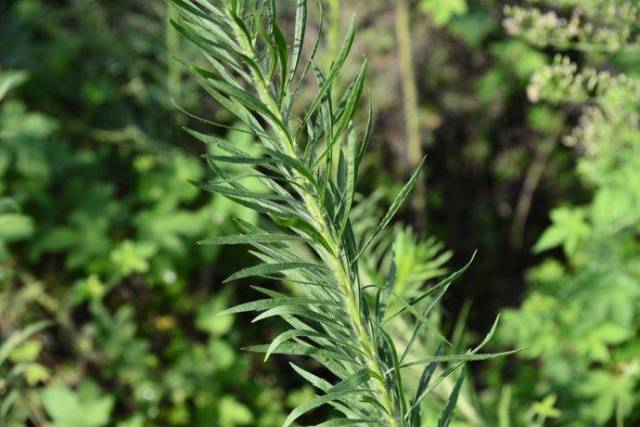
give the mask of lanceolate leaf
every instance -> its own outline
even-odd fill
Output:
[[[426,366],[421,374],[415,394],[408,412],[407,414],[411,427],[421,427],[421,420],[420,403],[426,396],[425,392],[433,375],[438,365],[437,362],[431,362]],[[440,351],[441,347],[439,347],[436,353],[437,355]]]
[[[360,250],[359,254],[357,255],[356,260],[362,254],[375,239],[379,232],[384,229],[395,215],[412,190],[417,180],[425,161],[424,157],[409,180],[398,194],[375,230]]]
[[[205,245],[230,245],[251,244],[280,243],[286,241],[292,241],[303,242],[306,240],[298,235],[284,234],[269,234],[266,233],[262,234],[250,234],[232,235],[216,237],[197,242],[200,244]]]
[[[489,360],[494,358],[501,357],[517,353],[519,349],[513,350],[498,353],[478,354],[470,353],[455,355],[450,355],[434,356],[406,363],[401,365],[401,368],[404,368],[432,363],[457,362],[463,362],[476,361]]]
[[[346,164],[347,162],[346,173],[346,183],[344,191],[344,198],[342,210],[341,209],[342,216],[339,220],[339,231],[338,235],[341,237],[348,223],[355,192],[357,167],[356,162],[356,150],[355,135],[351,131],[348,140]]]
[[[308,110],[303,123],[306,123],[319,106],[323,99],[328,93],[334,81],[339,74],[347,58],[352,46],[355,34],[355,20],[352,18],[347,34],[336,59],[332,64],[329,73],[321,85],[315,100],[311,105]]]
[[[373,131],[373,107],[369,99],[369,106],[368,111],[367,122],[363,138],[358,154],[356,158],[356,170],[358,170],[360,166],[370,143]]]
[[[445,408],[444,412],[439,420],[438,427],[448,427],[451,422],[453,415],[458,399],[461,388],[464,381],[464,372],[458,379],[450,396],[446,407]]]
[[[338,124],[335,131],[335,136],[340,135],[347,127],[353,118],[364,87],[364,81],[367,70],[367,61],[365,60],[362,65],[355,80],[346,93],[344,102],[343,104],[339,104],[336,113],[339,118]]]
[[[289,342],[285,342],[269,354],[282,354],[298,356],[309,356],[323,363],[327,361],[335,360],[345,362],[353,362],[352,357],[329,350],[316,348],[310,345]],[[260,353],[266,353],[269,349],[269,345],[258,345],[244,348],[245,351]]]
[[[254,301],[238,305],[220,312],[219,315],[224,315],[256,311],[268,310],[274,308],[295,305],[301,306],[331,304],[331,301],[318,300],[306,298],[283,297],[281,298],[274,298]]]
[[[214,145],[228,152],[237,156],[245,157],[249,158],[251,155],[232,145],[223,139],[217,137],[213,135],[204,134],[188,128],[184,128],[184,130],[202,142],[206,144]]]
[[[270,317],[278,316],[282,317],[291,316],[295,316],[300,317],[306,320],[310,320],[322,325],[330,326],[338,328],[342,327],[342,324],[336,319],[313,310],[298,306],[290,306],[282,305],[268,310],[254,318],[253,323]]]
[[[475,251],[469,262],[464,266],[447,277],[431,288],[430,288],[425,291],[418,297],[412,300],[408,305],[408,306],[404,306],[395,313],[387,318],[387,321],[401,314],[412,306],[429,296],[436,293],[442,295],[442,290],[447,288],[469,268],[475,257]]]
[[[256,266],[247,268],[239,271],[235,273],[225,280],[225,283],[234,280],[250,277],[276,273],[280,273],[297,269],[317,270],[324,271],[326,267],[316,264],[301,262],[291,262],[287,263],[260,264]]]
[[[294,409],[284,422],[283,427],[287,427],[293,423],[298,418],[308,412],[326,403],[342,398],[347,395],[359,392],[359,387],[369,379],[370,375],[368,369],[362,369],[349,378],[342,381],[330,389],[323,395],[315,398],[310,401],[305,403]]]
[[[290,329],[277,336],[269,345],[265,353],[264,361],[266,361],[273,352],[282,344],[288,341],[296,338],[311,337],[322,337],[325,335],[318,332],[312,330],[304,329]]]
[[[292,57],[290,73],[288,79],[286,88],[288,89],[295,76],[300,60],[304,43],[307,20],[307,0],[297,0],[296,15],[295,33],[293,49],[293,57]]]

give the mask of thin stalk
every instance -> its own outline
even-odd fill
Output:
[[[181,66],[179,62],[174,59],[178,56],[180,48],[180,35],[170,23],[172,19],[174,20],[178,18],[177,12],[174,8],[167,5],[167,16],[165,32],[165,42],[167,54],[167,89],[171,97],[178,101],[180,97],[181,89]]]
[[[512,394],[511,386],[503,386],[501,389],[500,396],[498,404],[498,421],[499,427],[511,427],[510,416],[511,393]]]
[[[525,228],[534,195],[549,159],[556,145],[557,135],[554,133],[536,147],[537,148],[534,160],[527,172],[517,204],[511,229],[511,246],[516,249],[521,249],[523,241]]]
[[[396,0],[395,26],[403,95],[403,108],[407,141],[406,162],[409,170],[413,171],[423,158],[423,154],[420,127],[420,115],[412,54],[412,47],[410,27],[410,9],[409,0]],[[422,178],[416,182],[413,199],[413,206],[415,213],[416,226],[422,230],[426,225],[426,210],[427,206],[426,187],[426,179]]]
[[[340,36],[342,29],[342,13],[341,0],[326,0],[329,6],[328,11],[328,19],[329,27],[327,33],[327,46],[326,51],[328,55],[325,59],[326,66],[330,65],[332,60],[338,52]]]
[[[379,362],[374,344],[366,330],[360,314],[359,303],[354,292],[354,287],[348,274],[349,266],[345,256],[345,250],[328,225],[322,213],[320,201],[313,191],[298,190],[300,195],[316,229],[328,243],[331,251],[327,256],[328,263],[344,296],[348,316],[368,368],[371,372],[380,401],[385,410],[389,427],[401,427],[400,418],[396,413],[391,394],[384,384],[384,371]],[[277,102],[272,96],[262,75],[258,74],[257,70],[252,70],[259,98],[271,111],[279,119],[283,120],[283,116]],[[281,142],[286,154],[294,158],[300,159],[296,150],[295,136],[288,135],[280,129],[276,129],[276,136]],[[255,54],[251,42],[238,26],[234,24],[234,32],[243,54],[255,60]],[[294,180],[304,183],[305,179],[300,173],[293,170]],[[231,18],[229,22],[235,22]]]

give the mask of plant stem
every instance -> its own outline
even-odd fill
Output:
[[[335,236],[325,219],[321,209],[321,204],[316,193],[304,185],[304,189],[298,190],[308,212],[314,223],[312,224],[328,243],[331,251],[326,260],[334,274],[338,285],[345,299],[345,305],[350,322],[365,358],[365,362],[372,375],[381,404],[385,409],[388,427],[401,427],[400,420],[396,414],[393,398],[391,394],[384,384],[384,371],[379,362],[376,349],[364,325],[360,313],[359,302],[354,292],[354,287],[348,273],[350,266],[343,246]],[[257,70],[252,70],[253,77],[259,98],[279,120],[284,120],[281,110],[269,90],[263,76],[258,74]],[[296,149],[296,143],[294,137],[281,130],[276,128],[276,135],[282,143],[282,148],[288,156],[299,159]],[[251,42],[238,26],[234,24],[234,33],[244,54],[255,61],[255,54]],[[298,171],[292,171],[295,180],[303,183],[307,181]]]
[[[342,29],[342,13],[341,0],[328,0],[329,9],[328,18],[329,27],[327,33],[327,45],[326,49],[327,55],[324,62],[326,66],[330,65],[333,59],[338,52],[339,46],[339,40]],[[334,87],[333,90],[335,94],[337,87]]]
[[[171,25],[170,20],[178,17],[177,12],[174,8],[167,5],[167,21],[165,31],[165,41],[167,53],[167,88],[170,95],[177,101],[179,101],[181,90],[181,65],[173,58],[179,55],[178,54],[180,49],[180,37],[175,28]]]
[[[406,159],[408,167],[412,171],[417,167],[423,157],[422,144],[420,130],[420,116],[415,78],[415,72],[412,57],[412,47],[410,29],[410,11],[409,0],[396,0],[395,26],[398,49],[399,63],[401,74],[401,81],[403,93],[403,106],[407,143]],[[427,214],[426,179],[422,178],[417,181],[414,189],[413,204],[415,215],[416,226],[421,229],[425,229]]]
[[[526,222],[529,214],[532,200],[543,173],[547,164],[548,160],[556,145],[557,135],[554,133],[540,144],[538,144],[534,160],[527,172],[517,204],[511,229],[511,246],[516,249],[521,249],[523,241]]]

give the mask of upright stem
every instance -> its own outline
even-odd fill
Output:
[[[420,127],[420,116],[415,78],[414,64],[412,58],[412,48],[410,28],[410,11],[409,0],[396,0],[395,25],[403,94],[403,106],[407,143],[407,164],[412,172],[422,160],[423,154]],[[423,229],[426,224],[426,211],[427,203],[425,178],[416,181],[413,199],[413,207],[415,212],[416,226]]]
[[[547,165],[548,160],[555,147],[557,135],[553,134],[538,145],[533,162],[527,172],[517,204],[511,229],[511,245],[516,249],[521,249],[523,241],[525,228],[528,215],[531,207],[531,203],[537,187],[544,171]]]
[[[327,258],[338,285],[345,299],[345,308],[367,366],[372,373],[373,380],[380,399],[380,403],[386,411],[387,425],[391,427],[401,427],[400,417],[396,413],[393,397],[384,382],[384,372],[378,358],[376,348],[365,328],[359,307],[359,302],[354,292],[354,287],[348,274],[350,267],[349,262],[344,255],[346,252],[342,244],[336,237],[327,223],[321,209],[321,204],[315,192],[301,190],[300,195],[310,216],[313,220],[314,226],[317,230],[329,244],[331,251]],[[283,121],[283,116],[264,79],[256,70],[252,70],[258,96],[274,115]],[[286,154],[294,158],[299,158],[296,148],[295,138],[276,128],[276,135],[282,143],[282,147]],[[251,43],[238,26],[234,24],[234,32],[244,54],[255,60],[255,53]],[[298,172],[293,170],[293,179],[304,184],[307,180]]]
[[[328,16],[328,21],[329,27],[327,33],[327,44],[326,51],[328,55],[325,59],[326,66],[329,66],[337,53],[339,48],[339,40],[342,29],[342,25],[341,0],[328,0],[329,9]]]
[[[178,61],[174,60],[178,55],[180,48],[180,35],[170,22],[171,19],[177,19],[178,15],[176,9],[167,5],[167,22],[165,30],[165,40],[167,55],[167,88],[170,95],[172,97],[179,101],[181,89],[181,72],[182,68]]]

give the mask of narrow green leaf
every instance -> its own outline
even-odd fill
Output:
[[[295,338],[314,337],[324,337],[325,335],[313,330],[307,329],[291,329],[284,332],[275,337],[273,341],[269,345],[265,353],[264,361],[266,361],[273,352],[282,344]]]
[[[307,20],[307,0],[297,0],[294,36],[294,42],[293,46],[291,66],[286,87],[289,88],[294,78],[299,65],[305,37]]]
[[[209,19],[209,16],[190,4],[185,1],[181,0],[166,0],[179,10],[186,11],[200,18],[207,20]]]
[[[305,220],[298,218],[291,218],[287,219],[283,218],[274,218],[275,222],[280,226],[287,227],[302,233],[309,237],[310,241],[317,242],[330,254],[334,253],[333,249],[329,243],[321,233]]]
[[[269,354],[281,354],[293,356],[309,356],[323,363],[334,360],[353,363],[354,361],[352,357],[332,351],[314,347],[310,345],[291,342],[284,342],[276,349]],[[264,345],[250,346],[242,349],[246,351],[258,353],[266,353],[269,349],[269,344]]]
[[[188,26],[179,23],[171,19],[170,23],[182,36],[202,49],[210,60],[215,64],[220,64],[216,68],[221,74],[225,81],[238,87],[241,87],[224,67],[228,67],[242,77],[245,81],[249,79],[249,75],[242,68],[238,66],[236,58],[241,56],[232,45],[217,42],[201,35]]]
[[[276,307],[296,305],[302,306],[313,305],[334,304],[333,302],[329,301],[308,298],[292,297],[284,297],[280,298],[272,298],[252,301],[235,306],[224,310],[218,314],[218,316],[248,312],[268,310]]]
[[[334,137],[339,136],[347,127],[351,121],[354,115],[361,96],[368,67],[368,61],[365,59],[352,85],[348,89],[345,95],[344,104],[338,106],[336,113],[339,119],[338,123],[336,127]]]
[[[424,157],[409,180],[398,194],[390,207],[366,243],[362,247],[360,251],[352,262],[353,264],[368,247],[374,240],[380,231],[384,229],[395,215],[413,188],[416,182],[425,161]]]
[[[287,43],[282,32],[278,26],[274,24],[273,28],[274,32],[274,37],[276,53],[280,66],[280,101],[284,100],[285,95],[287,88],[288,75],[289,71],[288,58],[288,50]]]
[[[308,412],[331,401],[337,400],[347,395],[359,392],[358,387],[369,380],[370,377],[369,370],[365,368],[357,372],[349,378],[339,383],[326,392],[327,393],[299,406],[292,411],[283,423],[283,427],[288,427],[297,419]]]
[[[356,170],[359,170],[361,164],[365,154],[367,152],[369,145],[373,132],[373,108],[372,103],[369,97],[369,107],[368,111],[367,124],[365,128],[365,132],[363,138],[356,160]]]
[[[252,192],[244,189],[234,188],[224,185],[217,184],[214,182],[207,182],[203,183],[194,183],[203,190],[228,196],[232,196],[255,201],[262,200],[282,201],[295,202],[295,200],[290,196],[285,196],[280,194],[260,193]]]
[[[265,152],[270,156],[293,169],[305,177],[311,184],[315,186],[316,182],[315,178],[313,174],[307,167],[304,163],[299,160],[289,156],[281,152],[269,149],[266,149]]]
[[[270,309],[255,317],[252,321],[253,323],[272,317],[281,316],[279,317],[295,316],[314,321],[321,325],[325,325],[340,328],[345,327],[338,320],[305,307],[297,305],[282,305]]]
[[[402,363],[407,355],[408,355],[413,344],[421,331],[423,326],[427,323],[428,317],[438,304],[450,286],[451,282],[449,282],[443,286],[441,290],[431,302],[427,306],[424,310],[422,314],[418,317],[414,328],[411,336],[401,356],[400,361]]]
[[[481,343],[472,350],[471,353],[474,354],[481,350],[491,339],[495,333],[500,320],[500,313],[498,313],[490,330]]]
[[[293,102],[297,97],[297,96],[310,69],[314,60],[323,35],[324,21],[324,13],[322,7],[322,2],[317,2],[319,11],[319,21],[316,39],[312,50],[308,60],[298,80],[299,82],[294,90],[286,95],[285,108],[285,117],[289,118],[293,106]],[[303,123],[304,124],[308,124],[308,121]],[[299,129],[303,129],[302,125]]]
[[[288,129],[276,115],[260,100],[251,94],[239,88],[228,83],[214,74],[196,66],[192,66],[193,70],[204,78],[206,82],[210,83],[213,88],[235,99],[241,103],[247,108],[260,114],[267,119],[273,122],[274,126],[278,127],[286,134],[288,134]]]
[[[257,133],[255,134],[264,134],[264,131],[257,120],[245,106],[228,98],[218,91],[213,89],[208,85],[206,83],[204,79],[200,78],[199,80],[201,85],[210,96],[241,121],[247,125]]]
[[[336,59],[331,66],[329,72],[319,90],[315,99],[309,107],[303,121],[303,124],[307,122],[314,113],[322,101],[329,92],[332,85],[342,68],[347,58],[352,46],[355,35],[355,18],[352,17],[347,33]]]
[[[513,354],[514,354],[522,350],[521,349],[513,350],[495,353],[479,354],[467,353],[463,354],[451,355],[434,356],[402,364],[400,367],[404,368],[432,363],[468,362],[488,360]]]
[[[205,245],[235,245],[252,244],[279,243],[285,241],[305,241],[307,240],[297,235],[283,234],[268,234],[250,234],[232,235],[209,238],[198,242],[198,244]]]
[[[462,373],[456,382],[444,411],[440,419],[439,420],[438,427],[448,427],[452,419],[458,399],[461,388],[464,381],[464,373]]]
[[[340,223],[338,236],[341,238],[348,223],[355,194],[357,166],[356,161],[356,149],[355,134],[352,129],[349,135],[347,147],[346,166],[346,184],[345,193],[342,210],[342,217],[339,222]]]
[[[227,197],[240,205],[269,216],[273,218],[277,217],[280,218],[287,218],[291,220],[297,219],[296,216],[298,213],[284,205],[271,202],[265,200],[261,201],[253,202],[246,199],[232,196],[225,196]]]
[[[234,280],[250,277],[276,273],[281,273],[292,270],[301,269],[323,271],[327,268],[321,265],[302,262],[289,262],[286,263],[261,264],[238,271],[226,279],[224,283]]]
[[[328,89],[325,95],[321,100],[320,108],[321,107],[319,119],[321,124],[321,127],[327,140],[331,142],[333,141],[333,127],[334,123],[333,118],[333,109],[331,97],[331,87],[330,83]],[[312,63],[312,68],[318,84],[318,86],[322,87],[327,83],[324,75],[318,66],[314,63]]]
[[[333,385],[321,377],[319,377],[312,373],[307,371],[293,363],[290,362],[290,366],[304,379],[312,385],[317,388],[323,391],[329,390]]]
[[[342,418],[340,419],[336,418],[316,425],[316,427],[333,427],[349,425],[380,425],[380,420],[366,419],[350,419]]]
[[[404,389],[402,379],[401,368],[394,341],[384,329],[378,325],[376,325],[382,336],[386,345],[383,347],[388,355],[386,364],[393,366],[388,371],[389,374],[393,374],[388,380],[394,388],[396,396],[400,397],[404,395]],[[397,408],[400,413],[404,413],[406,410],[406,403],[403,398],[399,398],[399,408]]]
[[[421,427],[421,419],[420,402],[427,396],[424,393],[428,386],[437,366],[437,362],[430,362],[424,369],[421,374],[416,391],[407,415],[410,421],[410,425],[413,427]],[[436,355],[440,354],[441,346],[436,351]]]
[[[206,144],[211,145],[217,146],[225,151],[226,151],[237,156],[249,158],[251,155],[240,149],[234,146],[223,139],[215,136],[202,133],[186,127],[182,128],[188,133],[200,141]]]
[[[401,314],[407,310],[411,310],[415,314],[411,307],[424,299],[434,293],[443,294],[442,290],[445,290],[467,270],[473,262],[478,251],[475,251],[469,261],[461,268],[451,274],[434,286],[428,289],[418,297],[411,300],[408,304],[404,304],[404,306],[395,313],[386,319],[385,323]],[[401,296],[396,296],[402,303],[404,301]],[[421,315],[417,315],[417,318],[421,318]]]

